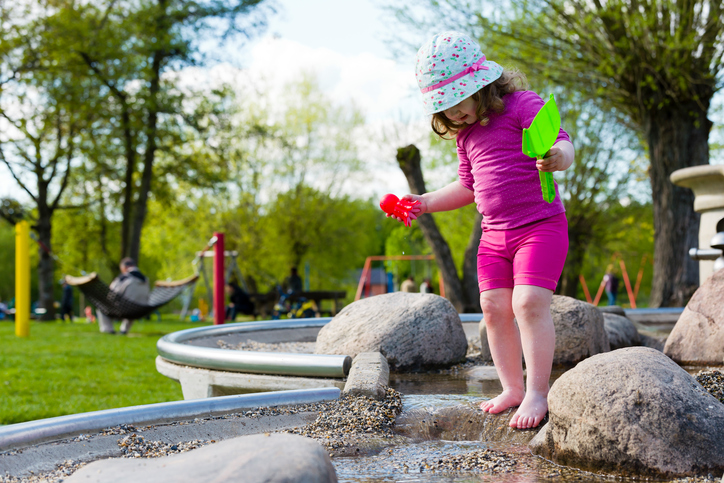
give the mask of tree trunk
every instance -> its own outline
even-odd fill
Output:
[[[126,169],[124,183],[122,210],[121,235],[121,258],[130,256],[131,224],[132,218],[133,196],[133,177],[136,167],[136,151],[132,129],[130,125],[130,118],[129,107],[125,101],[125,97],[121,97],[123,135],[126,153]]]
[[[693,210],[694,195],[691,190],[673,185],[669,178],[673,171],[687,167],[709,164],[708,137],[712,124],[706,116],[709,104],[710,95],[704,102],[703,108],[695,102],[673,104],[647,112],[644,121],[644,130],[648,143],[651,163],[650,176],[653,198],[654,222],[654,275],[650,300],[650,307],[684,306],[698,286],[699,272],[698,262],[691,260],[688,254],[689,248],[698,247],[699,214]]]
[[[463,311],[465,306],[463,290],[448,244],[442,236],[431,214],[424,214],[417,219],[424,236],[426,240],[431,247],[445,284],[445,293],[447,297],[459,312]],[[426,192],[425,184],[420,165],[421,156],[419,150],[413,144],[403,148],[399,148],[397,152],[397,161],[407,179],[412,194],[422,194]]]
[[[464,256],[462,285],[465,305],[464,310],[465,313],[482,313],[479,301],[480,292],[478,284],[477,263],[477,256],[482,234],[482,215],[477,212],[474,221],[473,228]]]
[[[140,245],[143,226],[147,210],[147,206],[153,175],[153,167],[157,145],[157,129],[159,105],[158,95],[160,90],[160,73],[165,54],[164,50],[155,50],[153,58],[149,90],[147,123],[146,128],[146,147],[144,157],[144,167],[140,186],[134,210],[130,244],[129,256],[140,264]],[[162,9],[162,13],[157,20],[157,32],[165,32],[165,0],[160,0],[159,4]]]
[[[38,197],[38,220],[35,228],[38,234],[39,246],[38,251],[39,255],[38,270],[39,302],[39,306],[46,310],[45,314],[40,317],[41,320],[49,321],[55,319],[54,274],[54,262],[50,253],[51,249],[52,217],[52,210]]]

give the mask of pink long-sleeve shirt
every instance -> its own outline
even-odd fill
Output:
[[[462,185],[473,192],[478,211],[483,215],[483,228],[499,230],[514,228],[565,212],[556,183],[556,199],[550,204],[543,200],[536,160],[522,153],[522,130],[529,127],[544,102],[536,93],[529,91],[518,91],[503,96],[505,107],[503,113],[490,113],[489,122],[485,127],[475,123],[463,129],[457,136],[457,148],[459,160],[458,175]],[[568,134],[561,128],[556,142],[563,140],[570,141]]]

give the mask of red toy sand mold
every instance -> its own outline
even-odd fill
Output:
[[[412,220],[417,218],[415,214],[411,212],[414,207],[421,203],[417,201],[405,199],[400,199],[393,194],[387,194],[381,199],[380,206],[383,211],[389,215],[394,216],[402,220],[406,227],[410,227]]]

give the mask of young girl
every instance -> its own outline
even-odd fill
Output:
[[[566,132],[561,129],[555,144],[543,160],[535,160],[522,153],[522,131],[529,126],[544,103],[537,94],[523,89],[526,81],[522,73],[505,70],[494,62],[486,60],[477,43],[467,36],[457,32],[445,32],[431,38],[417,53],[416,75],[427,114],[432,114],[432,130],[443,138],[455,138],[459,157],[458,180],[434,192],[404,196],[420,202],[413,217],[426,213],[452,210],[475,202],[483,218],[483,232],[478,253],[478,277],[481,303],[491,353],[504,391],[494,399],[481,403],[481,410],[496,414],[514,406],[519,406],[509,425],[521,429],[537,427],[548,410],[547,397],[555,343],[555,332],[550,310],[552,295],[562,271],[568,248],[567,225],[564,208],[556,189],[556,198],[551,204],[543,200],[538,171],[563,171],[572,165],[574,149]],[[521,352],[526,357],[527,381],[524,387]]]

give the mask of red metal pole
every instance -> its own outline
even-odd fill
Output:
[[[619,261],[626,288],[630,300],[630,304],[633,309],[636,309],[636,302],[631,286],[630,282],[624,262],[622,258]]]
[[[598,290],[594,299],[592,303],[595,306],[597,306],[603,293],[605,286],[605,280],[602,280],[599,286]]]
[[[366,259],[360,278],[356,294],[354,300],[357,301],[361,299],[363,293],[364,287],[365,281],[366,283],[367,272],[371,266],[371,262],[374,257],[371,256]]]
[[[585,281],[585,279],[582,274],[579,274],[579,279],[582,285],[583,290],[587,301],[590,305],[592,303],[592,299],[589,290]]]
[[[224,233],[213,233],[217,240],[214,246],[214,262],[213,267],[214,291],[213,295],[214,307],[214,325],[224,324],[225,316],[225,277],[224,264],[225,260],[224,249]]]

